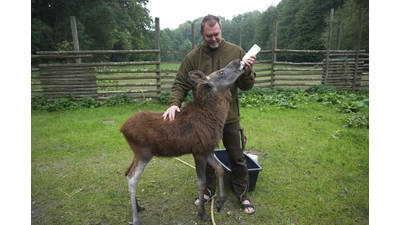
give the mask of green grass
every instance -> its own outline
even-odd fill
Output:
[[[240,206],[231,191],[227,189],[227,201],[221,212],[214,210],[215,224],[369,224],[369,129],[343,127],[341,118],[346,116],[333,108],[314,102],[300,103],[296,109],[288,109],[277,106],[257,107],[243,107],[241,124],[248,139],[246,150],[259,155],[258,162],[263,169],[259,174],[255,190],[249,194],[257,212],[251,216],[240,211]],[[110,107],[54,112],[31,111],[31,184],[32,224],[125,224],[132,219],[128,188],[123,174],[134,156],[119,130],[120,126],[133,112],[146,110],[165,111],[166,105],[148,102],[147,104],[133,104],[128,106]],[[212,224],[201,222],[197,214],[197,208],[193,202],[198,193],[195,170],[172,158],[153,158],[146,168],[138,187],[138,197],[141,204],[146,210],[139,213],[144,224]],[[191,154],[179,158],[194,166]],[[210,205],[206,205],[206,211],[210,214]]]

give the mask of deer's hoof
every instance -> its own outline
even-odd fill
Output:
[[[220,212],[220,211],[224,205],[225,199],[225,197],[221,198],[219,198],[217,202],[217,211]]]
[[[208,215],[203,215],[202,218],[203,223],[204,222],[208,222],[212,220],[211,219]]]

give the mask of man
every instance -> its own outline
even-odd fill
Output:
[[[206,74],[209,74],[224,67],[230,62],[235,59],[242,58],[246,52],[238,46],[228,42],[222,38],[222,29],[219,18],[213,15],[208,15],[202,19],[200,33],[203,39],[203,43],[187,54],[181,64],[177,75],[171,89],[170,98],[168,104],[169,107],[163,115],[164,119],[168,118],[171,120],[175,120],[175,113],[180,112],[180,106],[190,90],[192,89],[192,85],[187,81],[189,72],[193,70],[199,70]],[[231,163],[231,180],[234,194],[237,198],[242,206],[245,213],[253,213],[255,209],[247,195],[249,184],[249,177],[246,162],[240,144],[239,128],[240,114],[239,106],[238,89],[244,90],[248,90],[252,88],[254,84],[256,74],[252,68],[256,57],[254,55],[245,61],[244,73],[238,79],[231,89],[232,97],[230,104],[230,108],[224,128],[223,139],[222,139]],[[214,169],[207,163],[206,172],[206,184],[209,195],[204,194],[205,203],[216,196],[216,175]],[[194,204],[198,204],[199,200],[197,198]],[[193,96],[197,93],[193,88]]]

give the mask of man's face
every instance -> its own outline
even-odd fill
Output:
[[[205,41],[210,48],[218,48],[220,44],[221,40],[221,29],[218,23],[217,23],[212,27],[207,24],[209,23],[206,23],[203,28],[203,30],[204,31],[200,32],[204,41]]]

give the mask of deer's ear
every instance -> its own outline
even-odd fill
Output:
[[[209,77],[205,75],[202,71],[196,70],[192,70],[194,71],[190,71],[189,74],[188,82],[194,86],[195,87],[199,84],[207,84],[209,79]]]

